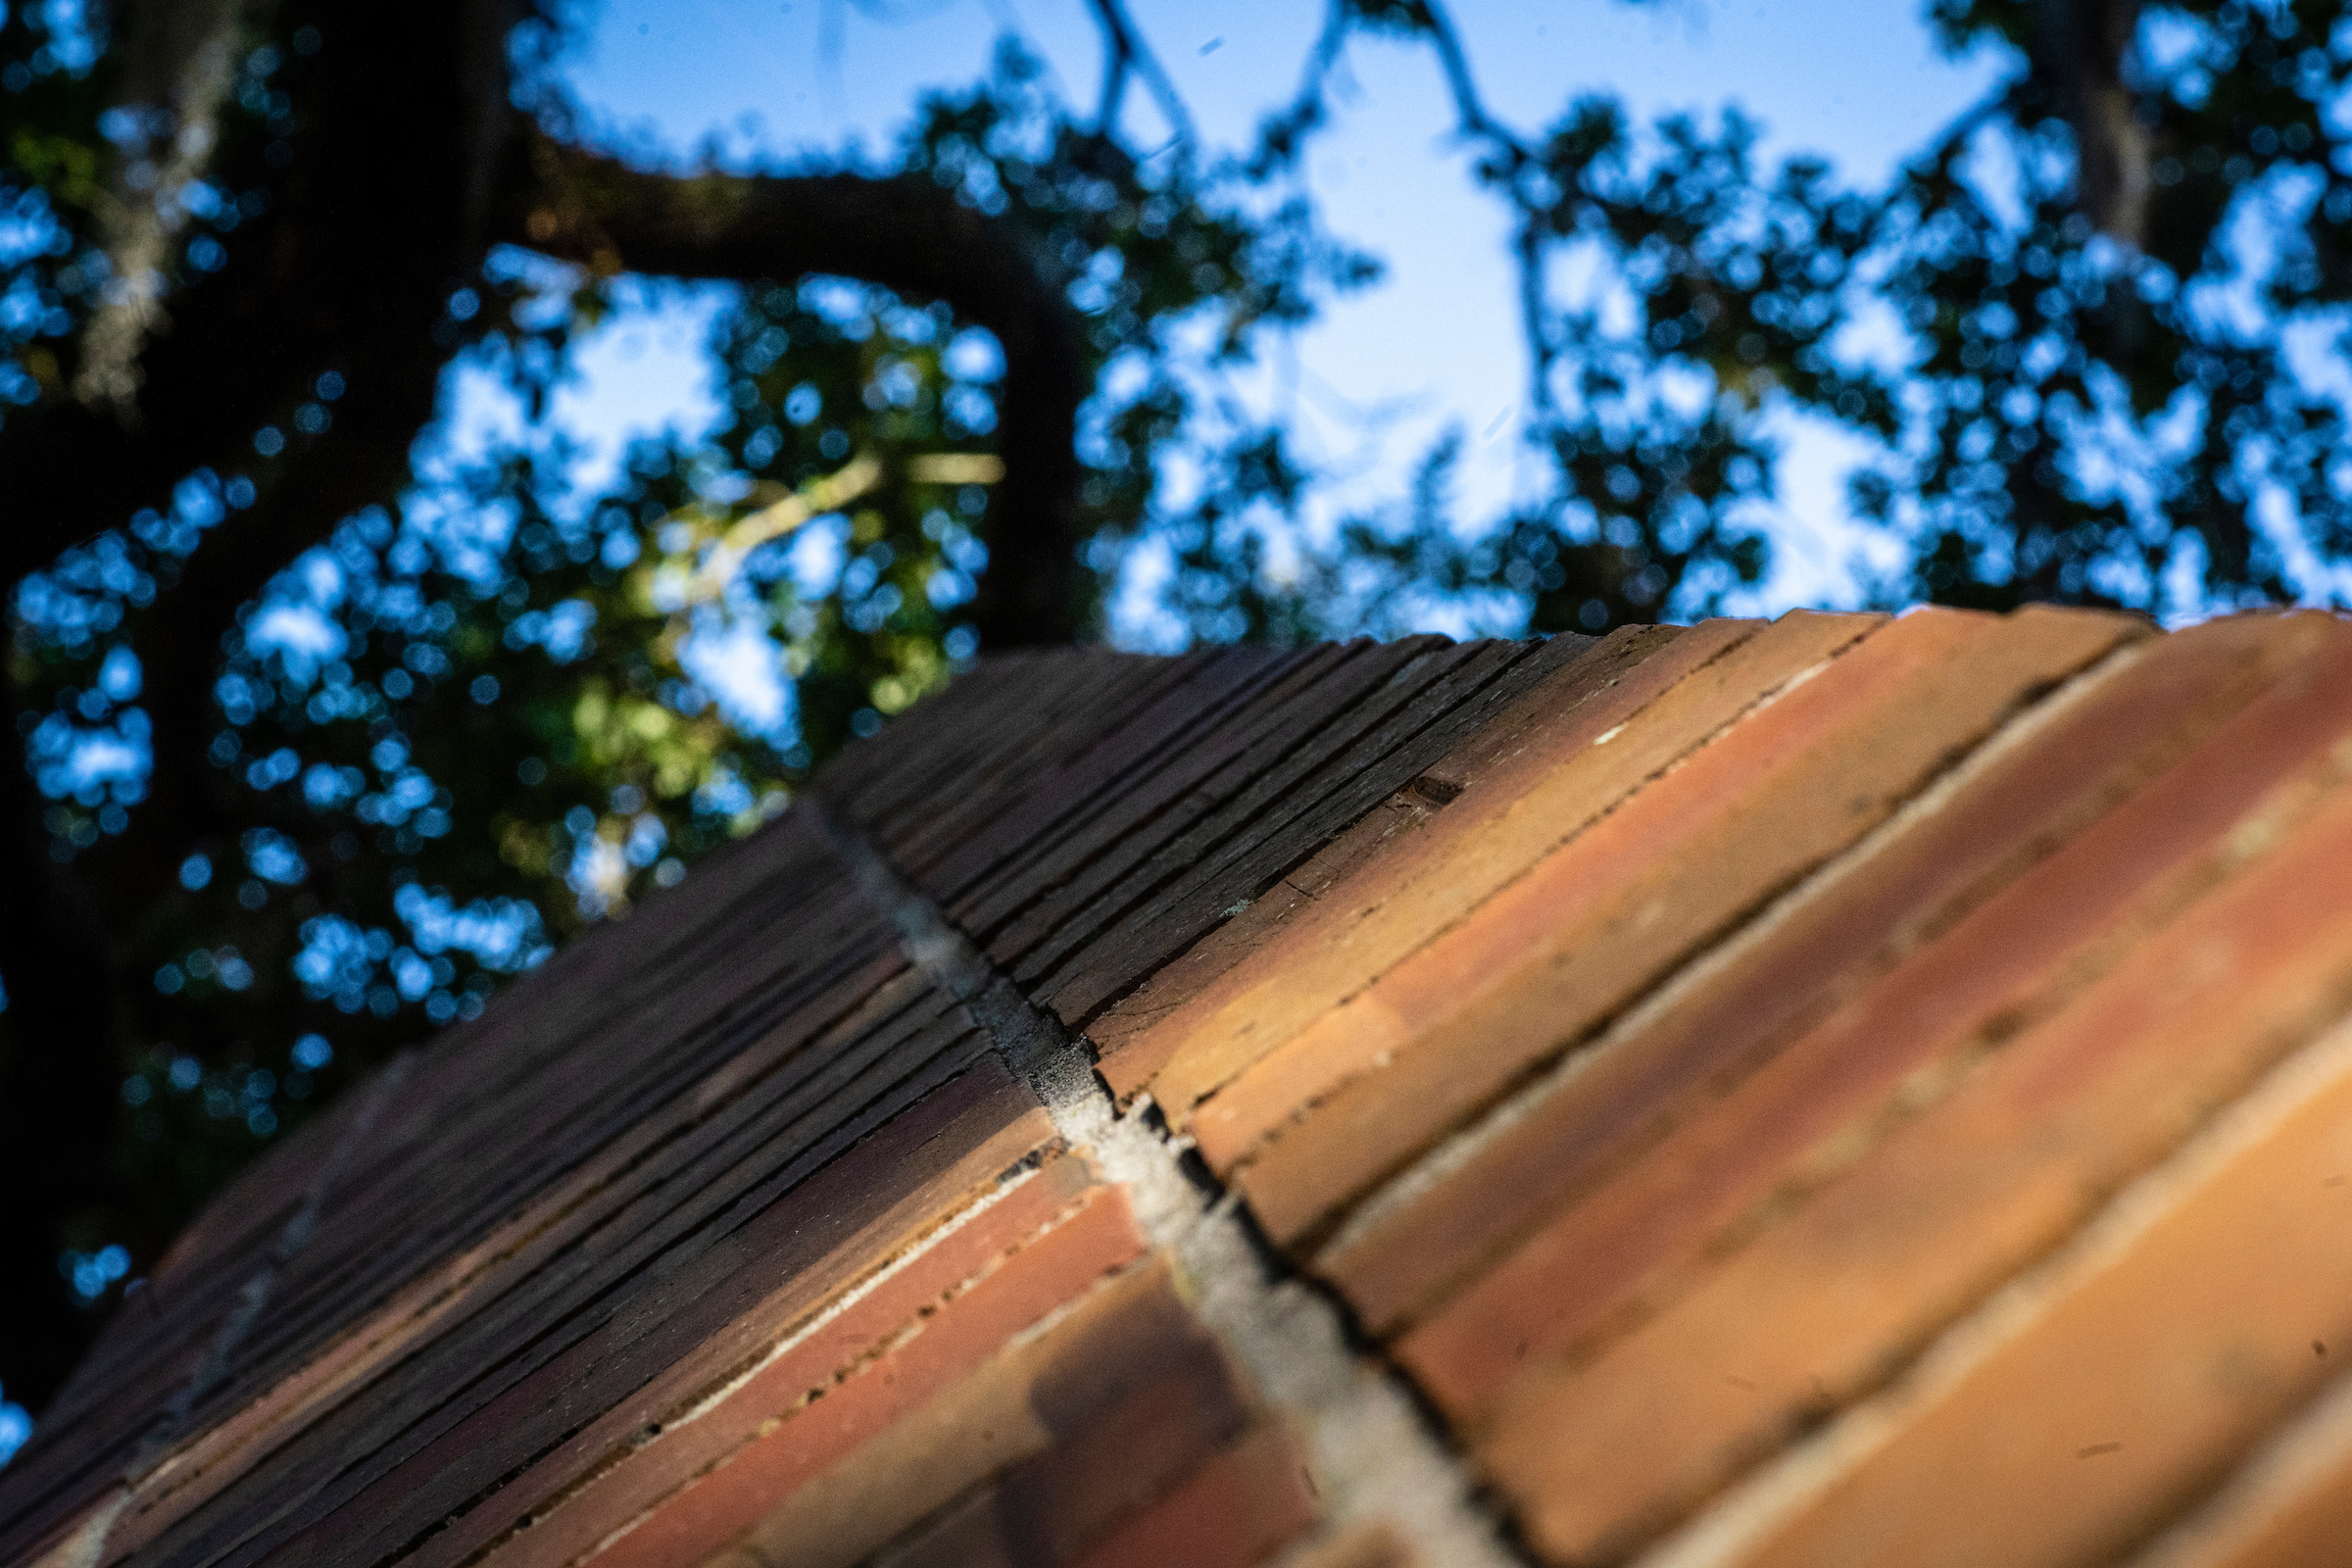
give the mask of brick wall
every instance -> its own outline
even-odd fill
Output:
[[[1150,659],[1085,651],[996,659],[846,756],[781,817],[361,1088],[225,1192],[128,1303],[0,1483],[0,1560],[68,1564],[2338,1564],[2352,1525],[2352,629],[2322,614],[2241,616],[2165,636],[2124,616],[2034,610],[1721,621],[1525,644],[1417,641]]]

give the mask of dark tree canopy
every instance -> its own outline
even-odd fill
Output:
[[[2352,158],[2337,127],[2352,43],[2330,4],[1932,0],[1930,22],[1951,49],[1998,52],[2001,85],[1874,190],[1813,159],[1764,167],[1738,108],[1645,125],[1570,82],[1551,125],[1525,130],[1493,116],[1446,12],[1425,0],[1334,0],[1294,102],[1273,107],[1253,147],[1202,147],[1133,18],[1098,0],[1107,72],[1097,104],[1059,103],[1015,39],[972,89],[927,102],[885,164],[669,168],[600,145],[557,85],[567,16],[525,0],[329,6],[315,0],[29,0],[0,11],[0,566],[12,591],[0,849],[0,1387],[37,1406],[100,1318],[217,1181],[347,1078],[483,999],[590,920],[616,917],[710,848],[779,810],[806,772],[988,649],[1101,635],[1108,584],[1135,550],[1165,555],[1159,607],[1202,639],[1397,631],[1446,598],[1499,628],[1554,629],[1700,613],[1761,581],[1784,416],[1837,423],[1867,443],[1851,497],[1909,563],[1870,591],[1883,603],[2098,602],[2178,616],[2261,599],[2326,597],[2352,549],[2338,335],[2352,287]],[[1224,379],[1378,266],[1327,231],[1293,174],[1332,114],[1326,82],[1357,33],[1406,38],[1444,74],[1480,181],[1512,217],[1543,493],[1508,517],[1455,517],[1445,441],[1390,510],[1320,530],[1299,522],[1318,476]],[[537,416],[485,451],[420,446],[453,365],[494,374],[541,413],[580,332],[664,278],[731,284],[712,335],[728,416],[710,439],[642,442],[610,487],[583,494],[561,432]],[[729,642],[788,675],[790,706],[762,728],[724,718],[697,650]],[[1177,139],[1132,146],[1119,108],[1147,91]]]

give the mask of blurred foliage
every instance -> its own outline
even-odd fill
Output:
[[[1814,158],[1760,166],[1757,127],[1735,110],[1637,126],[1609,97],[1576,98],[1542,134],[1520,135],[1487,114],[1444,11],[1418,0],[1341,0],[1297,101],[1272,115],[1248,155],[1216,159],[1188,143],[1145,156],[1055,100],[1015,44],[975,90],[927,101],[890,162],[1014,224],[1067,274],[1095,391],[1079,437],[1092,632],[1124,591],[1174,639],[1309,639],[1429,625],[1584,630],[1749,603],[1769,568],[1776,466],[1792,428],[1835,427],[1865,446],[1851,495],[1889,548],[1857,567],[1869,599],[2002,606],[2041,598],[2182,614],[2261,599],[2338,597],[2348,538],[2341,332],[2352,283],[2352,172],[2328,119],[2352,63],[2333,5],[2209,3],[2127,11],[2145,221],[2120,239],[2082,204],[2068,72],[2023,0],[1933,0],[1930,19],[1952,50],[1998,49],[2015,66],[1998,89],[1878,191],[1855,190]],[[1003,348],[945,305],[849,278],[776,277],[724,292],[711,328],[722,426],[637,444],[609,484],[592,485],[547,412],[582,334],[658,285],[507,250],[453,291],[435,339],[464,373],[502,387],[519,416],[482,451],[427,440],[408,489],[341,520],[222,636],[207,736],[211,825],[183,843],[133,845],[151,775],[141,638],[213,527],[255,502],[276,452],[333,426],[344,386],[327,370],[242,454],[187,475],[172,501],[105,530],[17,586],[10,672],[50,856],[105,893],[139,982],[107,1003],[131,1040],[111,1199],[69,1217],[63,1274],[93,1303],[122,1275],[90,1261],[118,1242],[142,1265],[220,1175],[390,1048],[458,1017],[590,921],[626,914],[709,849],[780,810],[810,768],[939,686],[979,652],[966,609],[1009,519],[991,506]],[[1454,88],[1461,137],[1514,222],[1542,481],[1506,517],[1463,518],[1451,496],[1458,435],[1426,453],[1409,495],[1369,515],[1326,516],[1314,472],[1240,388],[1265,342],[1378,271],[1323,228],[1295,172],[1330,117],[1324,81],[1358,29],[1427,42]],[[100,12],[48,0],[0,16],[0,415],[65,399],[113,278],[104,235],[125,146]],[[319,35],[253,24],[219,118],[220,162],[179,198],[166,285],[189,289],[230,266],[303,125],[287,86]]]
[[[2352,168],[2325,120],[2352,70],[2336,6],[2227,4],[2146,10],[2139,22],[2135,106],[2153,191],[2138,246],[2120,245],[2078,209],[2071,129],[2050,114],[2061,94],[2045,67],[2008,84],[1993,114],[1914,164],[1880,208],[1875,294],[1910,329],[1908,362],[1875,377],[1886,399],[1869,425],[1892,450],[1854,481],[1858,510],[1897,530],[1910,546],[1909,591],[1948,602],[2004,606],[2034,598],[2143,607],[2171,613],[2303,597],[2341,599],[2330,571],[2352,546],[2343,469],[2344,407],[2328,383],[2352,281]],[[1931,13],[1951,46],[2026,38],[2027,7],[1941,2]],[[1986,177],[1996,157],[2008,177]]]

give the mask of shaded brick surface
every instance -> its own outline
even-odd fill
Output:
[[[555,1562],[647,1548],[665,1499],[703,1496],[733,1471],[744,1531],[855,1446],[904,1419],[918,1388],[955,1386],[1103,1274],[1147,1266],[1118,1193],[1092,1188],[959,1006],[906,967],[896,931],[800,813],[791,812],[631,915],[590,935],[408,1063],[364,1136],[351,1137],[356,1096],[243,1176],[152,1275],[145,1312],[124,1313],[0,1485],[0,1556],[13,1557],[106,1512],[104,1562]],[[1236,649],[1169,661],[1084,654],[995,661],[827,773],[827,799],[947,904],[1009,930],[1108,999],[1305,863],[1572,648],[1423,641],[1280,654]],[[1131,1404],[1092,1503],[1007,1472],[984,1481],[1054,1530],[1084,1514],[1091,1540],[1210,1463],[1250,1402],[1213,1356],[1214,1377],[1148,1387]],[[1137,1483],[1158,1409],[1201,1390],[1224,1414]],[[217,1378],[190,1380],[263,1274],[266,1298]],[[1041,1282],[1007,1317],[984,1314],[1023,1278]],[[159,1449],[143,1441],[176,1402],[187,1407]],[[853,1386],[903,1395],[877,1406],[844,1396]],[[308,1243],[276,1257],[298,1213]],[[1074,1247],[1074,1275],[1047,1266]]]
[[[1316,1516],[1311,1481],[1305,1476],[1303,1460],[1286,1432],[1278,1426],[1259,1426],[1229,1448],[1204,1461],[1169,1494],[1092,1545],[1081,1559],[1087,1568],[1149,1568],[1179,1561],[1206,1568],[1244,1568],[1258,1562],[1307,1528]]]

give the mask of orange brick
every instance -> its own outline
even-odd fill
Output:
[[[1424,831],[1437,810],[1433,803],[1404,790],[1389,799],[1300,867],[1209,933],[1085,1030],[1098,1054],[1098,1071],[1123,1107],[1150,1087],[1179,1042],[1177,1032],[1157,1026],[1262,949],[1289,936],[1291,927],[1319,907],[1318,901],[1359,867],[1385,856],[1406,853],[1405,840]]]
[[[1197,1017],[1271,972],[1262,951],[1287,938],[1302,916],[1321,929],[1333,916],[1322,904],[1335,887],[1348,886],[1347,900],[1380,899],[1379,889],[1423,858],[1411,841],[1475,785],[1482,786],[1470,804],[1446,818],[1454,824],[1510,801],[1548,766],[1547,735],[1577,720],[1576,710],[1625,685],[1635,666],[1678,638],[1685,627],[1629,625],[1598,640],[1570,636],[1532,655],[1513,670],[1542,668],[1531,688],[1460,738],[1453,748],[1253,901],[1229,910],[1221,923],[1086,1026],[1102,1075],[1123,1105],[1150,1086],[1183,1039],[1184,1029],[1162,1027],[1182,1009]],[[1447,843],[1463,836],[1449,829]]]
[[[2156,934],[2064,1008],[1997,1050],[1931,1109],[1903,1121],[1815,1191],[1780,1200],[1790,1211],[1587,1367],[1533,1366],[1515,1384],[1479,1452],[1554,1561],[1619,1556],[1825,1413],[1877,1385],[1947,1325],[2070,1235],[2101,1200],[2167,1155],[2200,1121],[2352,1004],[2352,907],[2339,891],[2352,880],[2352,790],[2336,789],[2317,816]],[[2023,1392],[1966,1443],[2001,1448],[2019,1429],[2076,1434],[2081,1411],[2053,1395]],[[2311,1342],[2352,1323],[2352,1289],[2292,1342],[2307,1362]],[[2113,1302],[2124,1322],[2166,1314],[2171,1296]],[[2352,1209],[2337,1203],[2324,1245],[2341,1250]],[[2273,1268],[2248,1288],[2310,1294]],[[2142,1419],[2109,1436],[2171,1442]],[[1945,1561],[2023,1562],[1987,1548]],[[2313,1278],[2352,1283],[2352,1259]],[[2328,1146],[2352,1159],[2352,1121]]]
[[[1464,909],[1512,878],[1654,770],[1668,763],[1769,689],[1879,622],[1865,617],[1791,616],[1757,637],[1753,621],[1705,622],[1639,661],[1640,643],[1603,646],[1554,677],[1585,698],[1566,702],[1510,776],[1474,782],[1429,825],[1406,856],[1391,857],[1332,889],[1312,913],[1158,1023],[1132,1047],[1167,1063],[1150,1086],[1157,1101],[1175,1117],[1441,930]],[[1595,749],[1593,741],[1614,731],[1612,745]]]
[[[1885,623],[1874,617],[1792,614],[1760,631],[1744,620],[1704,622],[1565,711],[1486,802],[1476,786],[1446,810],[1406,858],[1380,866],[1361,883],[1335,889],[1318,925],[1300,928],[1216,993],[1222,1004],[1210,1011],[1188,1007],[1166,1026],[1184,1032],[1184,1042],[1152,1090],[1175,1117],[1254,1064],[1271,1065],[1301,1033],[1613,808],[1616,804],[1784,684]],[[1193,1119],[1232,1120],[1203,1106]]]
[[[2341,1029],[2264,1087],[2176,1171],[2160,1172],[2112,1226],[2011,1314],[1996,1314],[1911,1396],[1890,1403],[1885,1436],[1825,1456],[1817,1476],[1720,1560],[1728,1568],[1789,1568],[1830,1562],[1930,1568],[1990,1563],[2034,1568],[2111,1561],[2194,1498],[2271,1425],[2298,1407],[2331,1373],[2332,1348],[2352,1342],[2352,1195],[2337,1180],[2352,1164],[2352,1040]],[[2337,1534],[2307,1554],[2238,1560],[2320,1567],[2343,1561],[2348,1537]]]
[[[2218,1493],[2168,1530],[2152,1546],[2130,1559],[2133,1568],[2327,1568],[2340,1558],[2344,1542],[2352,1541],[2352,1380],[2339,1375],[2322,1396],[2260,1446]],[[2314,1354],[2334,1364],[2343,1347],[2315,1340]],[[2341,1175],[2327,1178],[2321,1185],[2332,1195],[2346,1183]]]
[[[1463,738],[1416,782],[1439,793],[1453,792],[1456,800],[1475,787],[1491,812],[1541,783],[1557,766],[1560,739],[1591,721],[1584,710],[1604,697],[1614,706],[1650,699],[1625,691],[1641,666],[1694,630],[1699,638],[1671,664],[1660,665],[1638,681],[1642,690],[1661,691],[1670,671],[1697,669],[1763,628],[1764,621],[1717,619],[1690,628],[1673,625],[1624,625],[1586,647],[1508,707]]]
[[[1544,1096],[1410,1199],[1355,1222],[1312,1262],[1316,1271],[1337,1284],[1374,1333],[1393,1333],[1558,1208],[1717,1095],[1935,931],[2022,872],[2243,706],[2255,689],[2324,640],[2330,628],[2318,616],[2239,616],[2149,642],[2144,653],[1972,776],[1938,808],[1913,820],[1667,1005],[1602,1041]]]
[[[2024,701],[2115,647],[2132,625],[2116,617],[2047,612],[2001,620],[1954,612],[1925,612],[1902,618],[1731,728],[1349,1003],[1335,1009],[1196,1116],[1203,1151],[1224,1169],[1278,1127],[1280,1136],[1252,1154],[1237,1181],[1268,1234],[1287,1244],[1312,1235],[1350,1200],[1543,1061],[1600,1024],[1735,920],[1862,836]],[[1288,1108],[1312,1102],[1313,1110],[1287,1127]]]
[[[1200,1016],[1270,973],[1264,961],[1236,982],[1226,978],[1275,941],[1345,882],[1344,904],[1381,901],[1383,888],[1428,858],[1410,843],[1446,805],[1447,823],[1482,818],[1519,797],[1552,767],[1559,733],[1592,717],[1579,711],[1600,698],[1623,704],[1634,668],[1684,634],[1678,626],[1627,626],[1559,659],[1530,690],[1459,742],[1446,757],[1242,911],[1228,919],[1086,1028],[1104,1079],[1123,1104],[1149,1086],[1183,1041],[1183,1027],[1161,1028],[1183,1006]],[[1724,632],[1711,626],[1695,648],[1721,650]],[[1465,831],[1449,826],[1441,841],[1458,843]],[[1534,656],[1535,661],[1550,660],[1552,649]]]
[[[2352,635],[2315,616],[2322,645],[2172,769],[1985,903],[1579,1201],[1520,1244],[1501,1264],[1397,1342],[1396,1354],[1454,1419],[1475,1424],[1519,1365],[1584,1346],[1691,1263],[1789,1177],[1807,1153],[1885,1103],[1907,1078],[2056,1005],[2081,966],[2185,897],[2230,856],[2227,840],[2267,796],[2352,731]]]

